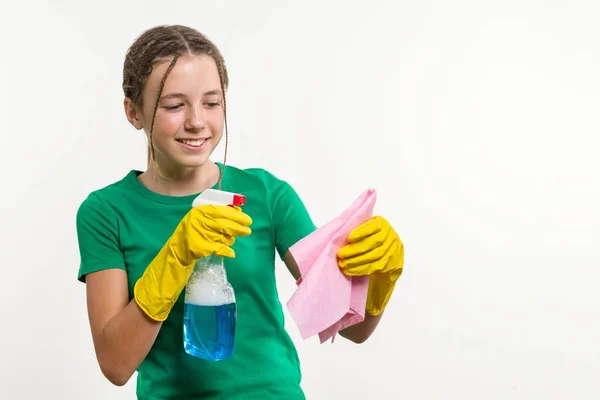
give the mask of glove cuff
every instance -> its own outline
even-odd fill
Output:
[[[382,313],[385,309],[391,298],[393,292],[396,285],[397,279],[390,279],[390,276],[374,274],[370,276],[367,300],[366,310],[370,315],[376,316]]]
[[[190,265],[182,265],[180,261],[176,258],[167,244],[159,253],[146,269],[143,274],[134,286],[134,298],[139,307],[152,319],[159,322],[166,320],[172,308],[183,290],[194,267],[194,262]]]
[[[156,294],[151,294],[149,290],[145,286],[144,281],[142,276],[136,283],[134,287],[134,298],[137,304],[146,315],[154,321],[161,322],[166,320],[174,303],[163,298],[159,298]]]

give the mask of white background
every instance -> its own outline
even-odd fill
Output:
[[[391,220],[406,245],[405,271],[377,333],[361,347],[344,341],[320,346],[316,337],[302,342],[291,319],[286,322],[300,353],[308,399],[598,399],[600,367],[600,259],[597,246],[600,239],[599,129],[600,89],[600,4],[595,1],[493,1],[283,2],[149,1],[89,2],[2,1],[0,12],[0,86],[2,262],[0,293],[0,399],[134,399],[135,376],[126,387],[114,387],[99,373],[86,316],[85,286],[75,281],[79,262],[75,226],[76,209],[89,192],[121,178],[130,168],[145,168],[145,137],[127,123],[122,108],[121,73],[125,50],[142,31],[159,23],[184,23],[205,32],[223,50],[232,84],[228,98],[231,141],[229,161],[239,167],[262,166],[290,182],[300,193],[318,224],[339,214],[368,186],[379,190],[376,212]],[[282,302],[290,298],[295,286],[280,262],[278,275]],[[222,145],[214,158],[221,160]]]

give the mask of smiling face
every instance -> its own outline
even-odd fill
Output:
[[[158,104],[152,129],[152,119],[162,80],[171,63],[172,59],[156,64],[147,80],[141,95],[142,107],[137,106],[129,99],[125,99],[126,116],[136,129],[144,129],[154,150],[154,155],[161,171],[166,172],[170,175],[177,174],[191,168],[196,168],[204,165],[222,137],[225,118],[223,96],[218,68],[213,58],[206,55],[194,55],[189,54],[179,57],[172,69],[168,72]]]

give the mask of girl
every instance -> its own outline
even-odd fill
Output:
[[[225,158],[227,149],[226,94],[228,77],[223,58],[216,46],[198,31],[182,26],[158,26],[143,33],[132,45],[126,54],[123,72],[124,107],[126,116],[133,127],[146,133],[148,140],[148,168],[144,172],[132,170],[120,180],[89,194],[77,211],[77,230],[81,260],[78,279],[86,284],[89,320],[99,366],[108,380],[116,385],[124,385],[137,369],[137,395],[139,399],[304,399],[299,361],[293,342],[285,331],[282,307],[278,300],[274,270],[275,252],[281,257],[295,279],[299,278],[298,268],[288,250],[295,243],[316,229],[301,199],[289,184],[263,169],[240,169],[211,161],[209,157],[225,133]],[[214,253],[225,257],[229,280],[236,291],[238,315],[234,356],[226,360],[211,362],[187,355],[183,347],[183,290],[193,269],[194,260]],[[375,329],[403,268],[404,249],[401,240],[385,219],[376,216],[350,234],[347,245],[339,251],[339,267],[348,275],[370,275],[366,320],[339,333],[357,344],[367,339]],[[208,187],[245,194],[249,200],[243,209],[226,206],[199,206],[190,210],[191,201]]]

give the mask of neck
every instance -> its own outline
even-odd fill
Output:
[[[185,196],[195,194],[203,191],[212,187],[218,182],[220,175],[220,169],[213,161],[208,161],[200,167],[189,168],[180,170],[176,173],[165,172],[161,173],[151,166],[142,174],[139,177],[140,182],[149,189],[160,194],[170,196]]]

